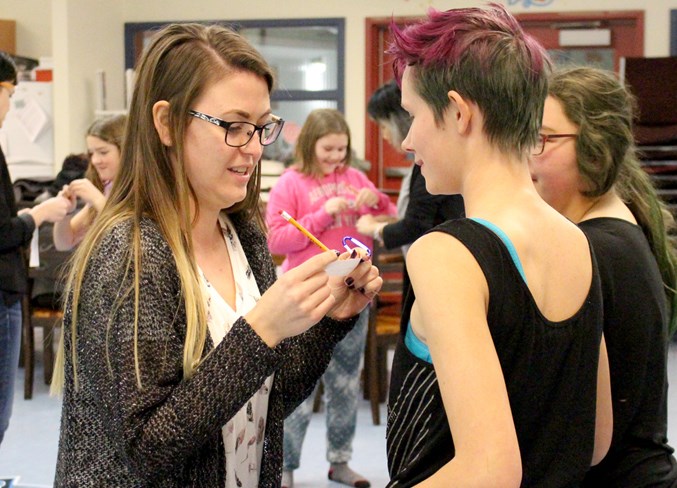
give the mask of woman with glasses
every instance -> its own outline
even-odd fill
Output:
[[[675,228],[673,217],[658,197],[647,173],[642,169],[636,153],[632,128],[634,99],[612,73],[592,68],[576,68],[556,72],[551,78],[544,110],[540,142],[530,164],[532,177],[541,196],[556,209],[579,226],[593,244],[600,271],[604,302],[604,332],[609,353],[613,407],[613,439],[608,455],[589,472],[582,487],[677,487],[677,466],[667,439],[667,376],[666,367],[668,339],[677,326],[676,261],[675,242],[669,235]]]
[[[493,2],[489,7],[453,9],[444,12],[430,9],[426,18],[401,29],[393,23],[391,53],[397,78],[401,79],[403,108],[412,116],[412,124],[402,147],[413,154],[431,194],[463,194],[467,218],[446,221],[415,241],[406,257],[412,285],[392,366],[386,439],[390,487],[432,486],[531,487],[561,488],[577,486],[591,465],[600,461],[608,449],[612,427],[608,371],[603,339],[599,277],[590,246],[582,231],[547,205],[537,194],[530,177],[528,160],[538,137],[550,63],[544,50],[503,7]]]
[[[27,270],[23,252],[30,242],[35,230],[44,222],[53,222],[63,219],[68,209],[68,200],[60,196],[49,199],[29,209],[18,212],[11,180],[4,154],[0,147],[0,445],[8,427],[11,414],[16,374],[18,366],[21,335],[22,313],[21,300],[27,289]],[[10,100],[15,90],[17,82],[17,72],[15,64],[8,54],[0,51],[0,128],[10,108]]]
[[[283,123],[270,112],[270,93],[274,83],[272,68],[242,36],[220,26],[169,25],[154,35],[141,60],[127,124],[118,177],[103,211],[76,250],[68,281],[62,342],[54,385],[64,396],[55,486],[278,487],[281,475],[283,419],[308,395],[329,361],[333,347],[355,325],[356,316],[380,288],[379,272],[367,262],[360,265],[349,276],[364,293],[348,288],[341,279],[331,282],[323,268],[338,259],[334,251],[322,253],[275,281],[275,270],[258,213],[259,166],[263,145],[273,143]]]
[[[295,150],[296,162],[282,174],[270,193],[266,213],[266,220],[269,228],[268,245],[273,254],[287,255],[281,270],[287,273],[317,254],[320,250],[281,217],[280,212],[285,211],[329,247],[341,248],[345,236],[355,237],[371,248],[373,244],[371,237],[357,234],[356,223],[359,217],[366,214],[377,215],[394,215],[396,211],[388,196],[377,190],[364,174],[351,166],[351,143],[349,127],[342,114],[335,109],[317,109],[309,114],[298,137]],[[362,488],[369,487],[369,482],[349,467],[355,430],[359,389],[359,368],[365,342],[369,310],[364,310],[351,333],[337,345],[328,368],[322,378],[327,398],[327,459],[330,463],[329,478],[347,485]],[[293,471],[299,467],[302,445],[312,412],[312,398],[308,398],[285,422],[283,487],[293,488]],[[351,289],[360,288],[348,276],[345,282]]]

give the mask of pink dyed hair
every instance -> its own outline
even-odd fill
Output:
[[[485,131],[490,141],[504,150],[524,154],[535,144],[541,123],[543,106],[546,95],[550,61],[543,47],[534,39],[523,31],[516,19],[499,4],[492,3],[484,8],[465,8],[440,11],[430,8],[426,19],[401,29],[392,21],[391,26],[393,40],[387,51],[394,56],[393,66],[396,78],[400,81],[405,67],[413,67],[416,91],[431,107],[439,124],[442,120],[449,103],[447,92],[454,89],[464,97],[477,104],[485,118]]]

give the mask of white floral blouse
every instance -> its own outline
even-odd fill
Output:
[[[226,488],[234,488],[252,486],[258,486],[269,397],[274,375],[270,375],[264,382],[260,388],[222,429],[225,450],[226,470]],[[236,307],[234,311],[209,282],[201,269],[200,273],[204,295],[206,299],[206,307],[209,332],[215,347],[221,342],[236,320],[252,309],[260,297],[259,289],[248,263],[238,237],[231,222],[225,214],[221,214],[219,221],[228,250],[236,286]]]

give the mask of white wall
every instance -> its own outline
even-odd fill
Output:
[[[179,0],[28,0],[0,0],[0,18],[17,19],[17,49],[27,49],[25,54],[36,56],[53,53],[55,68],[56,157],[59,162],[69,152],[82,150],[83,134],[94,113],[94,77],[98,69],[106,70],[109,108],[122,108],[124,93],[124,23],[146,21],[341,17],[346,19],[346,116],[352,130],[355,149],[362,155],[364,148],[365,53],[365,18],[377,17],[423,15],[428,7],[443,9],[485,4],[485,1],[469,0],[283,0],[254,0],[242,1],[202,0],[195,2]],[[677,9],[677,0],[554,0],[547,6],[532,5],[536,0],[503,0],[512,13],[523,13],[614,10],[645,10],[645,56],[665,56],[669,54],[670,9]],[[51,29],[46,19],[52,13]]]
[[[108,109],[123,108],[124,72],[124,22],[122,18],[122,7],[120,2],[105,0],[52,0],[52,10],[54,30],[53,37],[54,80],[55,152],[57,168],[68,153],[85,151],[84,135],[87,128],[94,118],[96,105],[96,72],[104,69],[106,76]]]
[[[16,30],[16,39],[17,55],[35,58],[52,55],[52,29],[51,0],[0,0],[0,19],[13,20],[17,21]]]

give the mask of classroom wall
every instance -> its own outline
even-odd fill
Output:
[[[55,65],[55,152],[57,161],[61,161],[66,154],[84,149],[84,131],[94,116],[96,70],[106,70],[108,109],[124,108],[124,22],[225,19],[342,17],[346,19],[346,116],[351,127],[356,151],[361,155],[364,151],[365,49],[365,17],[380,17],[423,15],[428,7],[443,9],[486,4],[475,0],[343,0],[285,0],[282,8],[279,0],[253,0],[245,1],[201,0],[195,3],[174,0],[0,0],[0,18],[17,20],[17,49],[20,54],[36,57],[52,54]],[[669,56],[669,11],[677,8],[677,0],[507,0],[502,2],[512,13],[617,10],[645,10],[645,56]]]
[[[0,0],[0,19],[16,20],[16,34],[17,54],[28,57],[35,58],[42,56],[50,56],[52,51],[52,13],[50,0]]]

